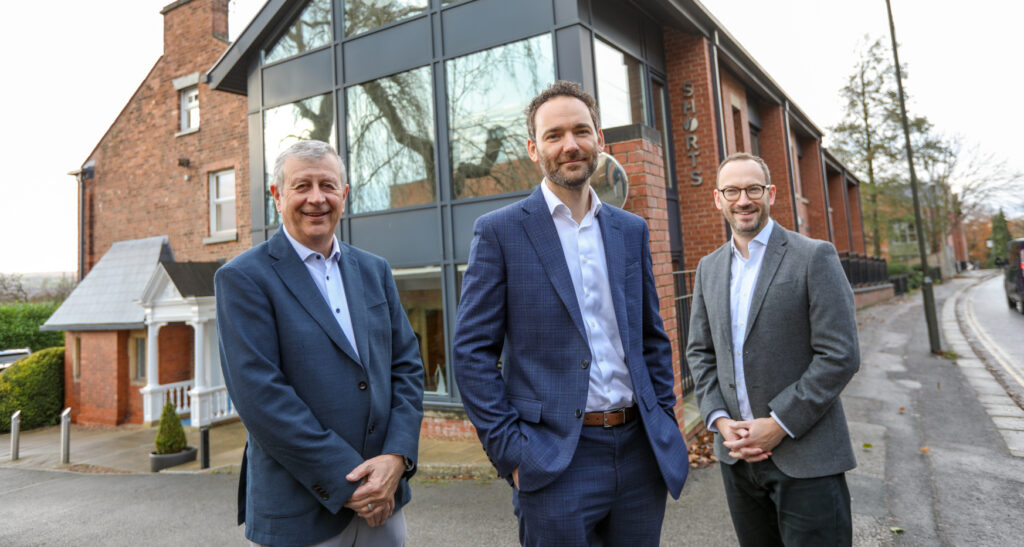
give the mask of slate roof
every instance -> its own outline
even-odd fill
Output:
[[[161,264],[182,297],[202,297],[214,295],[214,274],[221,264],[217,262],[184,262],[160,261]]]
[[[56,311],[40,329],[45,330],[114,330],[144,328],[145,311],[138,303],[149,280],[161,261],[173,261],[173,255],[166,235],[114,243],[106,253]]]

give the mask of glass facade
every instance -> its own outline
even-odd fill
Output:
[[[264,131],[264,150],[265,166],[264,196],[267,225],[278,225],[280,220],[270,192],[275,158],[287,147],[300,140],[314,139],[329,142],[336,147],[335,130],[335,118],[332,98],[330,93],[265,110],[263,123]]]
[[[345,36],[351,36],[427,12],[428,0],[344,0]]]
[[[265,51],[264,62],[269,63],[294,56],[300,53],[321,47],[332,42],[331,0],[310,0],[300,14],[281,36]]]
[[[603,128],[645,123],[645,99],[643,63],[611,46],[598,38],[594,43],[594,54],[601,121]]]
[[[542,35],[446,61],[452,194],[455,199],[492,195],[528,189],[536,185],[542,177],[540,170],[529,158],[525,146],[526,139],[524,105],[554,80],[554,65],[551,35]]]
[[[349,207],[351,215],[399,207],[430,203],[436,200],[434,120],[430,66],[409,71],[350,87],[346,90],[347,110],[348,156],[351,189]]]

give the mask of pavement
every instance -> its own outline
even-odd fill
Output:
[[[935,287],[945,354],[930,354],[919,293],[857,310],[863,366],[842,395],[859,467],[847,474],[852,500],[855,545],[1019,545],[1019,519],[1024,502],[1023,413],[992,375],[991,356],[979,349],[962,313],[964,294],[993,272],[971,272]],[[220,543],[245,544],[232,518],[236,477],[245,435],[243,426],[236,422],[211,428],[211,468],[201,471],[197,462],[150,474],[147,454],[152,448],[156,428],[125,426],[113,429],[71,426],[71,465],[59,463],[59,427],[22,432],[19,461],[7,461],[8,435],[0,435],[0,506],[5,516],[0,525],[0,545],[68,544],[107,545]],[[413,482],[413,500],[406,510],[410,545],[516,545],[517,537],[508,484],[497,479],[479,443],[421,439],[419,473]],[[662,545],[736,545],[717,466],[692,470],[681,498],[667,503]],[[63,516],[73,527],[54,525],[54,514]],[[189,443],[198,447],[198,431],[188,431]]]

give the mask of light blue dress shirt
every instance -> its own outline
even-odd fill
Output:
[[[732,252],[730,284],[730,310],[734,375],[741,420],[753,420],[754,416],[750,404],[745,377],[743,352],[751,301],[771,233],[774,227],[774,220],[770,219],[754,239],[748,243],[749,258],[745,258],[736,246],[734,240],[730,241]],[[725,409],[712,411],[708,419],[707,428],[712,431],[718,431],[713,422],[720,417],[730,417]],[[792,434],[772,411],[771,417],[792,437]]]
[[[339,269],[338,262],[341,258],[339,245],[336,237],[333,237],[331,254],[326,258],[321,254],[306,247],[290,236],[286,229],[282,225],[281,229],[305,266],[314,282],[330,308],[344,334],[358,357],[359,356],[343,281]]]
[[[570,210],[550,189],[545,179],[541,184],[542,192],[556,227],[586,330],[591,354],[591,361],[586,412],[605,411],[631,406],[634,398],[630,373],[624,361],[624,351],[618,327],[610,289],[606,258],[598,215],[602,204],[595,191],[590,188],[590,207],[579,224],[574,220]]]

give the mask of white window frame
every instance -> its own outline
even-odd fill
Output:
[[[200,125],[200,109],[198,93],[198,85],[179,90],[180,104],[180,134],[197,131]]]
[[[229,203],[232,208],[235,208],[236,198],[234,192],[228,197],[218,197],[217,192],[220,177],[230,173],[232,178],[232,186],[236,188],[234,168],[229,168],[208,173],[209,204],[210,218],[209,232],[211,236],[204,238],[203,243],[207,244],[228,241],[235,241],[237,237],[237,209],[235,213],[235,225],[229,228],[220,227],[223,219],[218,217],[217,206],[227,207]]]
[[[147,334],[147,330],[134,330],[129,332],[127,349],[129,364],[129,376],[132,384],[145,384],[146,380],[147,366],[146,359],[148,359]],[[141,341],[141,363],[139,357],[139,345]]]

